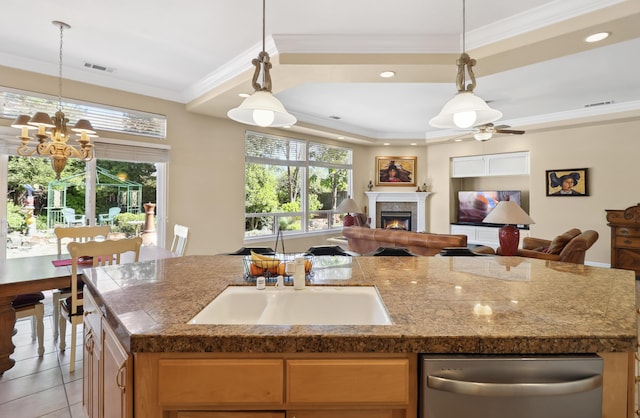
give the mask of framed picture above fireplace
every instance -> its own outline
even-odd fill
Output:
[[[376,186],[416,186],[416,170],[417,156],[377,156],[375,161],[376,173]]]

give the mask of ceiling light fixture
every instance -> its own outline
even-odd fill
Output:
[[[396,73],[393,71],[384,71],[380,73],[380,77],[385,78],[390,78],[394,77]]]
[[[451,128],[467,128],[492,122],[501,118],[502,114],[500,111],[493,109],[482,99],[472,92],[476,85],[476,81],[472,67],[476,64],[476,60],[471,58],[466,52],[466,7],[465,0],[463,0],[463,12],[462,53],[456,62],[457,66],[457,72],[456,83],[458,92],[454,97],[446,103],[439,114],[430,120],[429,124],[433,127],[450,129]],[[468,72],[470,83],[466,85],[466,76]]]
[[[263,0],[262,29],[262,49],[257,58],[253,59],[251,64],[255,66],[254,74],[252,80],[252,86],[255,90],[253,94],[245,99],[238,107],[230,110],[227,114],[229,118],[238,122],[251,125],[265,127],[281,127],[287,125],[292,125],[296,123],[296,118],[287,112],[283,105],[272,93],[272,86],[270,72],[272,66],[269,55],[265,49],[265,22],[266,0]],[[260,83],[257,81],[262,75]]]
[[[91,138],[97,136],[90,122],[85,119],[79,119],[71,130],[81,135],[77,142],[81,145],[79,149],[67,143],[69,136],[67,126],[68,120],[62,110],[62,72],[63,50],[63,30],[71,28],[68,24],[58,21],[51,22],[60,28],[59,57],[58,109],[53,118],[43,112],[37,112],[31,118],[27,115],[19,115],[11,127],[21,129],[21,134],[18,138],[23,142],[17,149],[17,154],[21,156],[31,156],[35,154],[51,157],[51,163],[56,175],[56,179],[60,179],[60,174],[64,170],[68,158],[78,158],[89,162],[93,157]],[[29,143],[32,138],[28,136],[28,131],[35,128],[39,129],[35,136],[39,142],[33,149],[29,149]]]
[[[479,141],[486,141],[492,138],[493,133],[491,132],[481,131],[474,134],[474,138]]]
[[[585,41],[589,43],[593,43],[601,41],[609,37],[610,36],[610,32],[601,32],[586,36]]]

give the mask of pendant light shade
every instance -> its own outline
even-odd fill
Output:
[[[463,91],[458,93],[450,100],[446,103],[439,114],[430,120],[429,124],[434,127],[441,128],[469,128],[473,126],[486,124],[497,120],[502,117],[502,112],[491,108],[484,100],[477,96],[471,91]]]
[[[239,107],[232,109],[228,112],[228,117],[237,122],[264,127],[270,126],[277,127],[296,124],[296,118],[287,112],[282,103],[268,91],[258,90],[242,102]]]
[[[296,118],[287,112],[283,105],[271,92],[272,86],[270,72],[271,66],[269,54],[265,50],[265,18],[266,0],[263,0],[262,43],[262,50],[256,59],[252,60],[252,64],[255,68],[254,74],[252,80],[252,85],[255,91],[252,95],[248,97],[237,107],[228,111],[227,116],[231,119],[241,123],[257,126],[266,127],[279,127],[292,125],[296,123]]]
[[[457,75],[456,79],[457,93],[453,98],[446,103],[438,115],[431,119],[429,123],[432,127],[447,129],[453,129],[460,128],[464,129],[493,122],[501,118],[503,114],[499,111],[491,108],[484,100],[473,93],[476,83],[473,67],[476,63],[476,60],[471,58],[465,51],[466,43],[466,26],[465,22],[466,10],[465,0],[463,0],[463,22],[462,41],[463,51],[456,63],[457,65]],[[466,83],[467,74],[471,83]]]

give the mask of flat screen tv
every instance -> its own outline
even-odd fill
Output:
[[[488,214],[500,201],[507,200],[515,201],[519,205],[521,205],[521,191],[508,190],[504,191],[458,191],[458,224],[468,224],[489,226],[482,221]]]

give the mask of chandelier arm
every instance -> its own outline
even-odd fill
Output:
[[[26,143],[22,143],[17,149],[17,153],[18,155],[28,157],[34,155],[37,151],[37,147],[32,148],[34,149],[29,149],[28,145]]]

